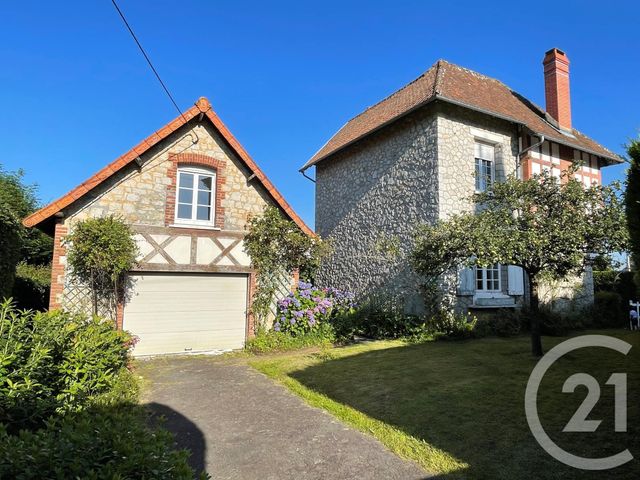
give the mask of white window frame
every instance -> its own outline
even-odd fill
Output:
[[[476,266],[474,274],[474,287],[477,294],[486,294],[493,295],[497,294],[502,293],[502,271],[501,264],[493,264],[492,266],[484,267]],[[489,270],[497,273],[497,289],[491,289],[487,288],[488,282],[489,282],[487,273]],[[480,280],[482,284],[482,288],[478,288],[478,274],[481,273],[481,277]]]
[[[474,143],[474,156],[475,192],[480,193],[486,191],[495,181],[495,144],[480,141],[476,139]],[[483,167],[487,168],[482,163],[488,164],[488,176],[482,175]],[[487,154],[482,151],[488,148],[491,148],[491,154]]]
[[[176,175],[175,202],[174,222],[178,225],[200,226],[213,227],[215,224],[215,219],[216,179],[216,171],[212,169],[208,169],[195,167],[178,167]],[[180,178],[183,173],[194,175],[194,180],[192,186],[192,203],[191,201],[192,214],[190,219],[179,218],[178,216],[180,185]],[[197,187],[199,176],[206,176],[211,177],[211,190],[210,205],[207,206],[210,208],[210,220],[197,220],[197,210],[198,204],[197,199],[199,190]],[[203,207],[208,205],[199,205]]]

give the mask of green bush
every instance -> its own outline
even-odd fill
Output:
[[[139,382],[128,369],[128,354],[132,341],[127,333],[114,330],[111,324],[97,318],[87,319],[61,312],[39,313],[17,310],[7,301],[0,305],[0,478],[28,480],[33,479],[190,479],[195,475],[187,464],[187,451],[174,451],[172,435],[150,424],[146,410],[138,405]]]
[[[43,311],[47,309],[49,301],[49,297],[51,276],[51,266],[46,266],[32,265],[22,262],[17,265],[16,274],[12,295],[14,303],[18,309],[30,309],[39,311]]]
[[[474,329],[474,336],[478,338],[487,336],[510,337],[519,335],[521,333],[523,320],[520,312],[513,309],[502,309],[497,312],[493,312],[485,314],[478,315],[477,322]]]
[[[605,291],[614,292],[620,294],[624,303],[627,304],[629,300],[635,300],[640,298],[640,290],[633,279],[637,272],[629,272],[625,271],[621,272],[609,270],[605,271],[593,271],[594,283],[594,288],[596,292]]]
[[[314,331],[335,316],[353,312],[355,307],[353,294],[333,288],[321,288],[315,287],[310,283],[300,281],[296,289],[277,302],[277,312],[273,327],[275,331],[288,333],[293,336],[305,335]]]
[[[353,308],[344,311],[330,319],[336,333],[336,337],[341,341],[351,341],[354,337],[359,336],[376,339],[391,339],[404,338],[414,335],[416,331],[421,329],[424,322],[419,316],[405,314],[403,301],[392,297],[381,297],[370,299],[357,308]]]
[[[173,439],[169,432],[154,428],[150,423],[142,407],[121,404],[108,407],[92,407],[80,412],[72,412],[49,418],[42,428],[33,431],[23,430],[16,435],[11,434],[0,423],[0,478],[27,480],[80,478],[85,479],[193,479],[194,475],[187,462],[188,452],[171,450]]]
[[[8,208],[5,203],[0,202],[0,301],[10,296],[13,288],[16,270],[16,265],[20,258],[21,249],[23,244],[22,227],[17,219]]]
[[[435,339],[463,339],[472,337],[477,321],[477,319],[469,314],[460,314],[450,311],[443,310],[437,313],[428,319],[426,323],[427,330],[433,333]]]
[[[245,348],[248,352],[255,353],[263,353],[292,350],[304,348],[323,346],[328,346],[334,343],[336,339],[335,332],[332,326],[324,322],[312,331],[302,334],[294,336],[289,333],[262,329],[257,332],[256,336],[247,341]]]
[[[45,313],[16,310],[8,301],[0,305],[0,423],[7,423],[12,431],[39,426],[48,416],[56,412],[77,410],[85,406],[89,398],[110,390],[120,370],[127,366],[131,338],[127,333],[113,329],[112,325],[98,318],[88,319],[59,311]]]
[[[624,308],[622,297],[619,293],[604,291],[600,291],[595,293],[595,299],[593,307],[591,311],[594,326],[600,328],[615,328],[624,327],[628,325],[627,309]]]

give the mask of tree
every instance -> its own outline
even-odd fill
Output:
[[[125,274],[135,265],[138,249],[130,227],[117,217],[109,216],[105,217],[88,219],[75,224],[71,234],[64,238],[64,242],[67,247],[67,259],[70,269],[69,273],[72,278],[89,287],[92,293],[93,314],[97,316],[99,307],[101,301],[106,302],[114,311],[126,292]]]
[[[473,200],[478,213],[463,213],[431,226],[424,226],[418,234],[412,260],[417,272],[427,276],[441,275],[462,264],[484,266],[497,263],[521,266],[527,274],[530,286],[531,332],[532,354],[542,356],[539,313],[539,287],[542,276],[559,279],[581,272],[594,256],[624,250],[627,238],[625,216],[618,185],[585,187],[570,177],[577,166],[562,174],[560,181],[546,172],[523,181],[512,176],[504,182],[495,183],[488,191],[474,195]]]
[[[0,198],[0,300],[11,296],[15,278],[16,268],[20,258],[20,253],[23,241],[22,234],[22,230],[19,221]]]
[[[627,222],[629,234],[629,244],[632,261],[637,269],[640,264],[640,140],[633,140],[627,146],[627,152],[630,164],[627,174],[626,187],[625,202]],[[640,288],[640,276],[636,273],[636,283]]]
[[[17,227],[22,238],[19,261],[35,265],[44,265],[50,263],[53,247],[53,239],[37,229],[26,229],[21,225],[20,221],[33,212],[40,206],[37,197],[37,187],[33,185],[27,185],[24,181],[24,173],[21,169],[16,172],[8,172],[0,166],[0,204],[5,211],[9,211],[17,221]]]
[[[295,270],[299,270],[301,279],[310,280],[318,269],[321,259],[327,254],[328,246],[317,236],[311,236],[306,234],[293,222],[285,218],[277,207],[266,206],[262,215],[250,219],[248,226],[248,231],[244,241],[245,250],[251,259],[252,266],[257,272],[258,278],[252,306],[258,325],[264,323],[274,300],[280,280],[284,277],[290,278]]]

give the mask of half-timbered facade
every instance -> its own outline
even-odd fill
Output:
[[[256,279],[243,243],[247,222],[253,216],[261,214],[267,205],[274,205],[308,234],[313,233],[295,213],[215,113],[206,99],[201,98],[193,107],[64,196],[25,219],[25,226],[37,227],[54,236],[50,308],[62,308],[74,311],[90,311],[90,299],[86,286],[74,284],[67,272],[64,238],[82,219],[116,215],[132,227],[139,250],[137,265],[130,273],[127,296],[114,313],[118,326],[140,337],[135,354],[152,354],[239,348],[253,332],[249,306]]]

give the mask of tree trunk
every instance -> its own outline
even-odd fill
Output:
[[[97,289],[96,290],[95,285],[92,289],[93,311],[94,316],[98,316],[98,303],[99,301]]]
[[[530,322],[532,355],[539,357],[543,356],[543,351],[541,337],[541,330],[539,310],[539,296],[538,287],[539,289],[538,281],[534,275],[529,274],[530,290],[531,288],[530,297],[530,303],[531,317]]]

